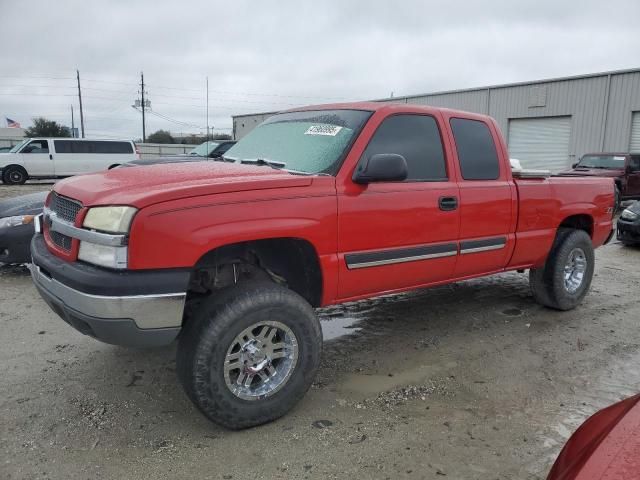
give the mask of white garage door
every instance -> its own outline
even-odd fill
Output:
[[[640,152],[640,112],[634,112],[632,118],[632,126],[631,133],[630,150],[631,152],[636,153]]]
[[[510,158],[519,159],[524,167],[530,169],[544,169],[556,172],[570,167],[569,148],[571,129],[571,116],[561,117],[530,118],[522,119],[509,119],[508,144]]]

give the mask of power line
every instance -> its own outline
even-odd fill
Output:
[[[73,77],[65,77],[49,76],[19,75],[20,76],[14,75],[8,75],[0,74],[1,79],[2,78],[24,78],[41,79],[62,80],[72,80],[75,78]]]

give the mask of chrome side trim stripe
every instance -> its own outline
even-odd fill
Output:
[[[467,240],[459,243],[455,243],[428,245],[398,249],[390,249],[371,252],[351,253],[345,255],[345,261],[349,270],[371,267],[387,265],[454,256],[503,249],[507,243],[507,237],[496,237],[492,238],[479,240]]]
[[[345,255],[345,260],[349,269],[355,269],[376,266],[439,258],[453,256],[457,255],[458,247],[456,243],[428,245],[413,247],[396,249],[392,249],[370,252],[352,253]]]
[[[127,245],[127,237],[124,235],[117,235],[98,232],[76,227],[71,223],[58,217],[56,213],[45,207],[44,212],[44,218],[49,220],[49,227],[51,231],[55,231],[65,235],[79,240],[101,245],[110,246],[122,246]]]
[[[504,248],[506,244],[503,244],[499,245],[494,245],[481,247],[469,248],[462,250],[461,248],[460,254],[463,254],[461,255],[467,254],[487,251],[496,250]]]
[[[464,255],[465,254],[475,253],[488,251],[501,249],[505,247],[507,242],[506,237],[497,237],[493,238],[479,240],[472,240],[464,241],[460,243],[460,254]]]
[[[376,266],[393,264],[409,262],[430,259],[446,257],[458,255],[456,251],[449,251],[451,252],[446,252],[429,254],[383,260],[372,261],[359,263],[348,263],[347,265],[349,269],[356,269],[369,267]]]

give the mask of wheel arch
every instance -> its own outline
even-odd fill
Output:
[[[244,275],[267,276],[278,283],[284,284],[307,300],[314,308],[321,305],[323,290],[323,275],[319,256],[313,244],[306,239],[294,237],[277,237],[226,244],[209,250],[200,257],[193,268],[190,284],[190,292],[195,292],[202,288],[204,281],[210,289],[221,288],[240,281]],[[205,279],[201,277],[201,272],[208,272]]]
[[[558,231],[562,228],[570,228],[584,231],[593,239],[594,227],[594,219],[590,214],[584,213],[579,214],[575,214],[568,216],[562,220],[558,227]]]

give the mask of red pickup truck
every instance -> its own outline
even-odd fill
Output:
[[[229,428],[244,428],[280,418],[302,398],[318,370],[322,345],[322,330],[313,308],[513,270],[528,270],[534,299],[547,307],[564,310],[576,307],[589,289],[594,269],[594,249],[611,239],[614,197],[612,178],[556,178],[536,172],[520,171],[514,179],[504,141],[494,120],[487,116],[423,106],[356,103],[310,107],[274,115],[242,139],[220,160],[119,169],[67,179],[54,185],[32,243],[32,277],[40,293],[53,310],[77,330],[108,343],[133,346],[165,345],[178,338],[177,373],[189,397],[207,417]]]

